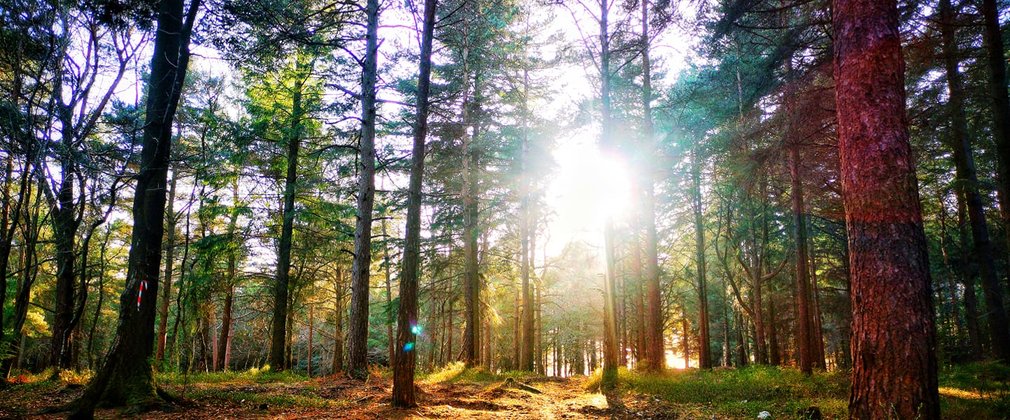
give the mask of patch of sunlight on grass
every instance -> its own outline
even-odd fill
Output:
[[[939,392],[942,396],[965,399],[976,400],[980,400],[985,398],[982,394],[977,391],[968,390],[956,388],[948,387],[939,387]]]
[[[447,383],[457,383],[461,382],[472,383],[479,383],[484,384],[499,381],[503,381],[510,378],[523,382],[540,377],[540,375],[528,372],[518,371],[490,372],[482,367],[466,368],[464,362],[453,362],[439,369],[419,377],[419,382],[426,384]]]
[[[77,371],[63,370],[59,372],[59,378],[62,383],[69,385],[85,386],[91,380],[93,373],[89,370]]]
[[[459,378],[466,369],[464,362],[455,362],[447,365],[440,369],[427,374],[422,377],[419,382],[430,384],[451,382]]]
[[[846,415],[848,392],[848,383],[846,375],[837,373],[818,373],[808,377],[796,370],[774,367],[755,366],[739,369],[689,370],[669,371],[659,374],[620,370],[620,384],[623,389],[658,397],[674,404],[690,407],[706,416],[752,417],[763,411],[768,411],[776,418],[791,418],[807,407],[817,406],[827,418],[842,417]]]

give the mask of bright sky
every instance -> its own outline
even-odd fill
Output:
[[[541,233],[543,248],[536,255],[558,256],[568,243],[581,241],[600,248],[602,244],[602,228],[607,216],[626,210],[629,202],[629,179],[623,163],[603,154],[598,148],[599,126],[594,124],[575,130],[565,132],[563,137],[554,139],[555,148],[552,153],[557,165],[545,188],[548,209],[547,231]],[[576,63],[567,63],[549,71],[548,77],[553,91],[534,106],[546,118],[558,118],[584,102],[598,97],[598,73],[590,61]],[[658,93],[671,84],[674,78],[686,65],[692,37],[674,24],[653,41],[652,55],[655,74],[660,76],[654,82],[654,90]],[[584,15],[581,32],[569,11],[556,6],[549,10],[541,8],[534,20],[545,20],[550,23],[542,32],[543,38],[560,33],[562,41],[548,44],[539,52],[549,59],[565,44],[584,51],[583,35],[595,42],[598,27]],[[396,49],[416,47],[416,37],[411,28],[415,24],[406,11],[387,8],[381,19],[381,52],[388,58]],[[218,52],[207,46],[197,46],[194,50],[196,69],[221,77],[233,73],[228,63],[221,60]],[[117,92],[121,99],[133,103],[139,96],[137,80],[139,73],[126,74]],[[378,179],[377,183],[389,188],[405,188],[405,183],[395,179]],[[394,105],[386,104],[383,112],[389,115],[398,111]],[[391,69],[393,72],[414,71],[412,67]],[[392,99],[389,92],[380,92],[380,98]],[[386,80],[392,80],[393,76],[385,75]]]
[[[555,175],[551,177],[546,190],[546,201],[553,218],[548,219],[546,253],[549,257],[560,255],[566,245],[571,242],[585,242],[602,250],[604,224],[608,216],[622,213],[630,207],[630,178],[625,163],[615,157],[605,155],[598,146],[599,126],[594,124],[555,139],[554,159],[557,165]],[[674,24],[653,41],[651,52],[654,72],[662,75],[661,79],[653,81],[654,92],[659,93],[672,84],[677,74],[686,67],[691,37]],[[597,90],[599,74],[595,68],[568,63],[558,70],[559,87],[547,109],[562,109],[576,106],[580,101],[596,99],[600,94]],[[562,34],[564,40],[572,45],[581,46],[580,33],[594,38],[599,30],[583,21],[581,33],[570,13],[564,10],[555,10],[549,31]]]

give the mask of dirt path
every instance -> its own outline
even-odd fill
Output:
[[[189,419],[268,418],[300,419],[307,418],[388,419],[425,418],[440,419],[475,418],[488,419],[663,418],[674,418],[672,410],[639,401],[623,402],[626,408],[613,409],[604,395],[585,391],[581,380],[538,379],[528,383],[541,394],[511,386],[503,386],[503,382],[483,383],[443,383],[419,384],[419,407],[414,409],[394,409],[389,405],[391,385],[389,379],[373,378],[364,383],[343,378],[326,377],[302,382],[282,383],[226,382],[165,386],[174,395],[185,397],[189,403],[172,411],[156,411],[143,414],[143,418],[185,418]],[[38,415],[41,409],[70,401],[80,390],[36,388],[28,395],[17,395],[17,389],[0,391],[0,401],[7,401],[13,405],[0,404],[0,418],[62,418],[66,414]],[[119,410],[101,409],[96,412],[96,418],[121,418]]]

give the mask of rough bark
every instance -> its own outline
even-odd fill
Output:
[[[75,404],[71,418],[91,418],[96,404],[103,402],[110,404],[146,408],[159,402],[151,363],[154,347],[156,304],[161,265],[168,169],[171,144],[171,126],[179,100],[189,59],[189,41],[200,0],[193,0],[187,13],[184,17],[182,0],[162,0],[159,5],[156,34],[150,74],[150,88],[148,96],[139,172],[136,178],[136,194],[132,211],[134,223],[125,288],[120,299],[120,315],[115,338],[104,365]]]
[[[428,128],[429,98],[431,73],[431,60],[437,0],[425,0],[418,82],[415,123],[408,194],[406,231],[399,290],[400,304],[398,312],[397,347],[393,374],[392,405],[400,407],[416,407],[414,383],[414,374],[416,365],[417,297],[419,267],[422,190],[422,179],[424,168],[425,144]]]
[[[939,418],[935,330],[926,242],[905,111],[904,60],[902,54],[896,0],[835,0],[833,9],[834,57],[841,177],[844,195],[851,279],[852,323],[852,389],[849,406],[850,418],[866,419],[891,417],[930,419]]]
[[[374,204],[375,182],[375,147],[376,95],[379,0],[367,0],[366,7],[367,24],[366,31],[366,50],[362,75],[362,88],[361,97],[362,119],[361,135],[359,144],[357,210],[352,271],[351,308],[348,342],[348,375],[357,378],[365,378],[367,374],[367,351],[371,256],[372,216]]]

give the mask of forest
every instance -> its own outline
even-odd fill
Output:
[[[1010,85],[1007,74],[1008,1],[993,0],[0,0],[0,418],[520,418],[997,419],[1010,417]]]

